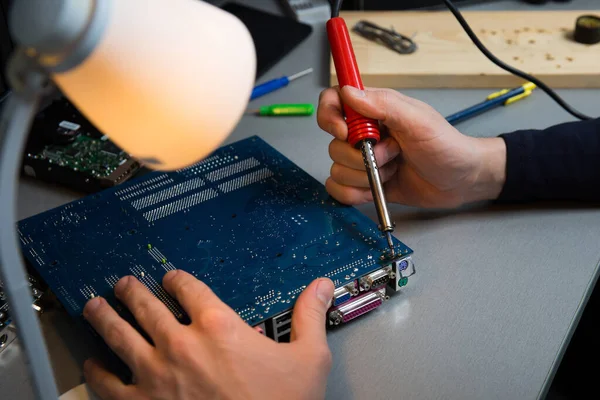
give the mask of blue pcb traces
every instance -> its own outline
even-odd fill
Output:
[[[387,246],[374,222],[354,208],[340,204],[329,196],[322,185],[258,137],[251,137],[220,149],[200,163],[188,168],[168,173],[155,172],[24,220],[18,224],[23,253],[32,267],[36,269],[72,316],[79,316],[86,302],[94,296],[102,296],[116,306],[112,288],[121,277],[133,274],[181,320],[187,318],[179,305],[162,289],[161,280],[168,270],[181,269],[189,272],[209,285],[217,295],[252,326],[292,307],[301,291],[315,278],[326,275],[339,287],[390,262],[380,258]],[[413,251],[396,239],[396,252],[409,255]]]

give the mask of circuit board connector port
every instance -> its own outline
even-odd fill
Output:
[[[389,281],[395,279],[396,275],[391,266],[388,266],[371,273],[361,278],[360,279],[360,286],[362,290],[367,291],[373,288],[377,288],[382,286],[388,283]]]
[[[388,282],[388,288],[395,292],[407,285],[409,277],[415,274],[415,267],[411,257],[408,257],[392,262],[392,270],[396,276]]]
[[[337,306],[349,300],[354,296],[358,295],[359,291],[355,281],[353,282],[341,287],[335,289],[333,299],[333,303],[332,301],[333,306]]]
[[[355,298],[352,300],[347,302],[342,305],[331,310],[328,315],[328,321],[330,326],[337,325],[348,322],[377,308],[387,299],[385,289],[385,287],[377,290],[371,291]]]

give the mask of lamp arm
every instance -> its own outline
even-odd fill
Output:
[[[16,231],[17,193],[17,186],[22,156],[31,124],[38,107],[47,80],[45,75],[34,68],[29,68],[27,57],[18,50],[10,61],[8,76],[14,91],[7,100],[0,123],[0,220],[2,224],[0,231],[0,273],[8,299],[11,315],[15,320],[30,368],[29,369],[34,386],[34,391],[38,399],[47,400],[59,398],[47,350],[38,321],[32,306],[32,296],[28,281]]]

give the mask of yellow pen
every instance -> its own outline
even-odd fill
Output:
[[[536,85],[530,82],[513,89],[506,89],[490,94],[485,101],[458,112],[446,117],[446,119],[449,123],[454,124],[502,105],[506,106],[529,96],[536,87]]]

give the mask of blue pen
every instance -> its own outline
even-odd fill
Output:
[[[490,94],[485,101],[458,112],[446,117],[446,119],[449,123],[454,124],[484,112],[501,105],[508,105],[528,96],[529,96],[536,87],[536,85],[530,82],[512,90],[506,89]]]
[[[279,89],[288,85],[292,81],[301,77],[309,74],[313,72],[313,68],[309,68],[296,74],[286,77],[286,76],[269,81],[255,87],[252,92],[251,99],[252,100],[259,97]]]

